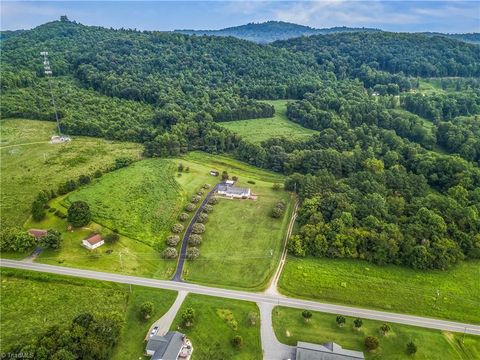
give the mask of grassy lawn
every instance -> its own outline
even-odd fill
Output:
[[[449,271],[420,271],[398,266],[379,266],[359,260],[323,259],[306,258],[302,259],[289,257],[279,281],[279,288],[282,293],[290,296],[341,304],[357,306],[438,318],[442,318],[470,323],[480,323],[479,301],[480,297],[480,261],[473,261],[463,262],[457,267]],[[438,300],[436,294],[437,288],[440,293]]]
[[[363,319],[362,327],[358,330],[353,327],[354,318],[346,317],[346,324],[341,328],[335,323],[336,315],[314,312],[312,317],[307,324],[301,314],[302,310],[282,307],[276,307],[273,311],[273,323],[275,332],[279,341],[291,345],[295,345],[297,341],[303,341],[322,344],[332,340],[347,349],[363,351],[367,359],[391,359],[396,360],[413,358],[419,360],[465,359],[471,360],[480,358],[480,337],[467,335],[462,342],[463,334],[445,332],[398,324],[390,324],[392,330],[385,336],[381,335],[379,328],[383,323],[378,321]],[[365,349],[364,342],[365,337],[370,335],[375,336],[380,340],[380,347],[373,352],[369,352]],[[414,357],[406,355],[406,344],[412,340],[417,346],[418,350]]]
[[[129,295],[129,299],[126,311],[126,325],[123,327],[120,340],[114,351],[112,358],[114,360],[150,359],[150,357],[143,356],[146,345],[144,341],[146,334],[153,322],[160,318],[166,313],[173,303],[177,294],[172,291],[154,289],[137,286],[132,286],[132,291]],[[154,312],[150,319],[146,321],[139,317],[140,306],[146,301],[150,301],[154,303]]]
[[[253,143],[259,143],[270,138],[284,136],[290,138],[304,138],[316,133],[316,131],[302,127],[302,126],[289,120],[286,115],[286,106],[288,102],[287,100],[274,100],[270,101],[263,101],[274,106],[275,108],[275,115],[271,118],[267,118],[222,122],[218,124],[238,134]]]
[[[173,161],[164,159],[147,159],[133,164],[125,168],[106,174],[100,179],[71,193],[66,199],[66,204],[81,200],[87,202],[91,207],[93,218],[96,222],[112,229],[116,228],[122,234],[128,237],[150,245],[158,243],[163,247],[163,240],[169,233],[172,226],[176,221],[178,215],[186,201],[178,184],[175,179],[176,165]]]
[[[144,349],[144,338],[152,322],[161,317],[175,301],[176,293],[171,291],[132,286],[120,284],[25,271],[4,268],[0,268],[2,297],[0,308],[2,316],[0,337],[2,350],[12,346],[23,340],[28,341],[35,338],[37,334],[56,324],[61,325],[69,324],[74,317],[83,312],[91,312],[95,314],[116,311],[125,316],[125,321],[119,342],[115,350],[113,359],[137,359],[143,355]],[[140,306],[144,301],[152,301],[155,306],[154,313],[150,320],[146,321],[141,320],[138,315]]]
[[[101,139],[82,137],[75,137],[71,143],[54,145],[47,143],[54,131],[55,123],[51,122],[13,119],[0,121],[1,131],[1,160],[0,176],[2,185],[0,189],[1,214],[0,219],[3,226],[22,226],[29,216],[32,201],[39,191],[45,189],[56,189],[60,183],[76,178],[81,174],[91,174],[97,169],[102,169],[113,164],[115,159],[122,156],[134,158],[139,158],[142,150],[142,145],[123,142],[114,142]],[[33,144],[27,144],[33,142],[42,142]]]
[[[210,360],[239,359],[249,360],[262,358],[262,352],[260,338],[260,328],[258,307],[254,303],[210,297],[201,295],[189,294],[182,305],[172,325],[171,330],[178,330],[186,334],[192,341],[194,349],[191,360]],[[194,308],[195,318],[194,324],[191,328],[185,329],[181,327],[181,314],[188,307]],[[240,349],[236,349],[231,345],[231,341],[236,334],[242,336],[244,343]],[[254,325],[249,320],[249,314],[254,314],[256,320]]]
[[[190,166],[190,174],[183,174],[179,181],[189,181],[192,174],[198,179],[203,174],[208,174],[208,169],[227,170],[229,174],[238,176],[238,186],[250,187],[252,192],[258,195],[258,200],[228,199],[221,199],[209,216],[202,242],[200,246],[201,255],[198,259],[185,265],[184,278],[188,281],[246,289],[257,290],[265,288],[270,277],[274,271],[282,250],[285,233],[289,221],[292,205],[289,193],[282,190],[273,191],[272,186],[274,181],[283,182],[278,175],[255,169],[227,158],[215,157],[215,161],[210,161],[212,156],[196,153],[192,153],[184,164]],[[287,205],[284,217],[280,219],[273,219],[270,214],[274,206],[279,200],[284,200]],[[255,184],[247,183],[252,180]],[[209,180],[208,176],[205,181]]]

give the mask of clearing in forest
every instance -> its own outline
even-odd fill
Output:
[[[242,120],[218,123],[222,126],[240,135],[247,141],[258,144],[263,141],[271,138],[284,136],[290,139],[294,138],[303,139],[313,134],[317,133],[317,131],[305,128],[298,124],[289,120],[286,115],[286,109],[288,100],[274,100],[270,101],[263,101],[274,106],[275,110],[275,115],[271,118],[266,118]]]

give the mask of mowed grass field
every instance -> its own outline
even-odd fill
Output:
[[[279,290],[285,295],[328,302],[416,315],[454,320],[469,323],[480,323],[480,287],[479,283],[480,275],[480,261],[469,261],[463,262],[453,269],[448,271],[420,271],[398,266],[379,266],[363,261],[357,260],[298,258],[289,257],[279,281]],[[437,288],[440,294],[437,299]]]
[[[296,123],[289,120],[286,115],[286,107],[289,100],[274,100],[270,101],[263,101],[274,106],[275,110],[275,115],[271,118],[265,118],[223,122],[218,124],[240,135],[245,139],[253,143],[258,143],[271,138],[284,136],[288,138],[304,138],[316,133],[316,130],[307,129]]]
[[[383,323],[379,321],[362,319],[363,323],[361,329],[355,329],[353,325],[354,318],[346,317],[346,324],[340,328],[336,323],[336,315],[317,312],[312,312],[313,317],[306,323],[302,316],[302,310],[282,307],[274,307],[272,319],[275,332],[278,339],[285,344],[296,345],[297,341],[302,341],[321,344],[331,341],[335,342],[347,349],[360,351],[364,352],[366,359],[385,359],[392,360],[415,359],[430,360],[459,359],[472,360],[480,358],[480,337],[447,332],[398,324],[390,324],[391,330],[386,336],[382,335],[379,329]],[[365,348],[364,342],[365,336],[374,336],[379,339],[380,347],[374,351],[370,352]],[[406,355],[406,344],[412,340],[417,346],[417,353],[413,356]]]
[[[185,263],[183,279],[189,281],[218,286],[224,286],[254,290],[260,290],[266,287],[271,276],[275,269],[282,250],[286,231],[292,210],[291,194],[282,190],[272,190],[273,182],[283,183],[282,177],[276,174],[263,171],[235,161],[231,159],[197,153],[193,153],[184,159],[191,171],[207,175],[209,169],[215,169],[221,172],[225,170],[232,176],[238,176],[237,186],[249,187],[254,194],[258,195],[258,200],[236,199],[228,199],[222,198],[209,215],[202,243],[199,247],[200,251],[200,257],[194,261]],[[285,201],[286,209],[283,218],[275,219],[270,216],[272,210],[276,203],[281,200]],[[184,174],[181,181],[188,179]]]
[[[172,160],[162,159],[147,159],[110,173],[106,174],[100,179],[75,191],[66,197],[65,201],[67,205],[75,201],[85,201],[90,205],[94,221],[111,229],[117,229],[121,234],[149,245],[159,243],[163,246],[163,241],[168,234],[178,215],[186,201],[180,186],[175,179],[176,165]]]
[[[172,325],[171,330],[177,330],[187,335],[192,341],[193,349],[192,360],[230,359],[243,360],[262,359],[262,353],[260,334],[260,324],[258,307],[253,303],[242,301],[217,298],[193,294],[189,294],[182,305]],[[182,328],[181,313],[188,308],[193,308],[195,312],[195,318],[193,326],[189,328]],[[244,341],[243,346],[239,349],[234,348],[231,343],[234,335],[240,335]],[[250,317],[256,320],[254,324],[250,321]]]
[[[2,316],[0,322],[1,327],[0,340],[2,350],[6,350],[12,346],[35,339],[37,335],[54,325],[64,326],[70,324],[74,317],[85,312],[99,314],[115,311],[125,316],[125,323],[122,329],[120,340],[114,350],[113,359],[141,359],[144,351],[144,338],[152,322],[161,317],[169,308],[175,299],[176,293],[171,291],[147,288],[106,282],[75,278],[10,269],[0,268],[2,297],[0,308]],[[147,321],[141,320],[139,316],[140,305],[145,301],[152,301],[155,307],[153,316]]]
[[[1,162],[0,175],[2,185],[0,189],[1,213],[0,219],[3,226],[12,226],[21,227],[29,217],[31,204],[38,192],[44,189],[56,189],[59,184],[71,179],[77,179],[80,174],[90,174],[99,169],[103,169],[113,164],[116,158],[120,157],[139,158],[142,151],[142,145],[123,142],[114,142],[101,139],[82,137],[74,137],[72,143],[60,144],[49,144],[50,137],[55,131],[55,123],[51,122],[16,119],[0,121]]]

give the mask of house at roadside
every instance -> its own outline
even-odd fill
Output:
[[[296,353],[295,360],[361,360],[365,359],[363,352],[359,351],[350,350],[344,349],[339,345],[335,343],[331,342],[326,343],[323,345],[309,343],[303,342],[297,342]]]
[[[146,350],[146,355],[151,357],[152,360],[189,360],[193,351],[193,348],[191,343],[184,334],[176,331],[168,331],[164,336],[159,336],[155,334],[150,337],[147,343]]]
[[[249,198],[251,194],[251,192],[250,188],[246,188],[225,184],[219,184],[217,188],[217,193],[224,196],[234,198]]]
[[[83,240],[82,243],[83,246],[91,250],[95,249],[103,245],[104,244],[104,240],[102,239],[101,235],[97,234],[94,234],[89,237]]]
[[[37,229],[30,229],[26,232],[28,232],[28,234],[34,237],[38,240],[44,237],[48,234],[48,232],[47,230]]]

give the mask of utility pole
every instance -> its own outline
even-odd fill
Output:
[[[40,54],[43,57],[44,73],[46,76],[50,91],[52,103],[54,108],[55,116],[55,117],[57,124],[58,135],[61,136],[61,131],[60,127],[58,114],[52,86],[51,81],[52,71],[49,62],[48,56],[48,52],[44,51],[40,52]]]

